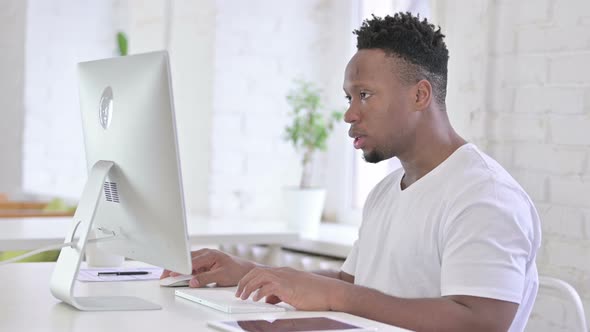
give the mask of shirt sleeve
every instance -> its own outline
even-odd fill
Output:
[[[351,251],[347,257],[341,268],[341,271],[350,275],[354,276],[355,274],[358,255],[358,240],[356,240],[353,246]]]
[[[441,296],[466,295],[497,299],[521,304],[527,268],[536,253],[533,228],[534,223],[538,221],[536,213],[529,199],[517,190],[500,185],[495,184],[470,195],[464,201],[459,203],[455,213],[444,226],[443,233],[441,259]]]

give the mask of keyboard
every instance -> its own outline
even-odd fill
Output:
[[[217,288],[193,288],[189,289],[175,290],[175,295],[182,298],[219,310],[223,312],[232,314],[237,313],[251,313],[274,312],[279,312],[287,310],[281,306],[265,303],[262,299],[258,302],[252,301],[251,299],[243,300],[235,297],[235,287],[230,290]]]

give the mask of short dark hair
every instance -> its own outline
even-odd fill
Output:
[[[357,37],[357,49],[381,49],[388,55],[401,60],[406,64],[406,70],[400,74],[400,78],[407,83],[416,82],[422,79],[427,79],[433,87],[433,93],[437,102],[444,107],[446,95],[447,77],[448,51],[444,42],[440,27],[438,29],[425,18],[421,21],[419,16],[413,16],[410,12],[404,13],[397,13],[392,17],[388,15],[383,18],[372,15],[372,18],[364,21],[359,29],[352,31]]]

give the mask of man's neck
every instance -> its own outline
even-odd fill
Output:
[[[401,185],[402,190],[408,187],[438,166],[460,147],[467,142],[455,132],[444,113],[444,118],[439,121],[429,122],[429,124],[417,129],[418,130],[415,141],[404,154],[399,156],[400,160],[405,172]]]

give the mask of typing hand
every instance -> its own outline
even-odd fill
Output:
[[[254,268],[240,280],[236,294],[236,296],[245,299],[249,298],[252,293],[257,292],[252,299],[257,301],[267,296],[266,302],[275,304],[281,302],[287,303],[300,310],[326,311],[331,309],[330,302],[330,295],[334,286],[341,281],[330,278],[317,275],[288,268]]]
[[[203,287],[211,283],[215,283],[219,286],[233,286],[237,285],[239,280],[257,265],[252,262],[232,256],[217,250],[209,249],[202,249],[191,253],[192,259],[192,273],[194,277],[189,284],[190,287]],[[160,277],[161,279],[170,276],[176,276],[180,273],[165,270]]]

